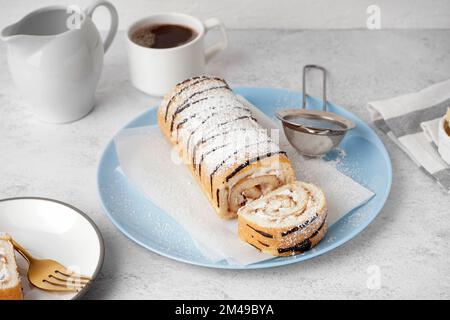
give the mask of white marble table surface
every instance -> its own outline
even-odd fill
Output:
[[[207,269],[170,260],[141,248],[119,232],[103,213],[96,189],[96,169],[102,150],[114,133],[126,123],[158,102],[132,88],[128,79],[123,33],[118,36],[105,58],[105,64],[97,95],[97,107],[88,117],[69,125],[52,125],[38,122],[29,111],[13,84],[7,69],[5,46],[0,43],[0,197],[37,196],[54,198],[74,205],[92,217],[102,231],[106,246],[105,262],[99,277],[85,297],[91,299],[148,299],[167,298],[257,299],[382,298],[450,298],[450,197],[411,162],[409,158],[378,131],[392,158],[394,178],[391,194],[382,212],[367,229],[347,244],[327,254],[302,263],[273,269],[245,271]],[[330,101],[345,107],[368,122],[369,118],[366,108],[366,102],[413,91],[450,77],[450,30],[370,31],[321,31],[231,30],[229,49],[210,63],[208,71],[225,77],[232,85],[285,87],[299,90],[301,85],[301,67],[307,63],[319,63],[330,70]],[[380,289],[368,289],[368,268],[373,265],[380,267],[381,285]]]

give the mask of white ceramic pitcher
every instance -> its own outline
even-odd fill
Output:
[[[7,45],[9,67],[14,80],[37,117],[44,121],[54,123],[64,123],[78,120],[90,112],[94,106],[94,96],[103,65],[103,55],[112,42],[117,32],[118,24],[118,17],[117,12],[113,5],[107,1],[100,0],[93,3],[86,9],[77,11],[77,7],[53,6],[42,8],[32,12],[19,21],[3,29],[1,33],[1,38]],[[111,26],[108,34],[103,42],[91,18],[94,11],[99,5],[107,8],[111,15]]]

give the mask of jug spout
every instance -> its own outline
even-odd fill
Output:
[[[7,44],[7,47],[11,49],[18,50],[24,53],[31,54],[36,51],[47,43],[51,40],[49,37],[37,37],[23,32],[21,26],[21,21],[18,22],[4,28],[0,33],[0,39]]]
[[[29,37],[25,34],[20,33],[20,21],[18,22],[10,25],[4,28],[0,33],[0,39],[6,43],[9,44],[18,44],[22,42],[21,40],[23,40]]]
[[[18,33],[17,35],[18,23],[14,23],[6,27],[1,31],[0,35],[0,39],[5,42],[11,42],[15,39],[19,38],[20,36]]]

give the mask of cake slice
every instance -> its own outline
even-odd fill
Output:
[[[238,231],[239,237],[261,251],[276,256],[287,256],[301,253],[314,247],[325,235],[327,228],[327,206],[325,196],[321,189],[312,184],[297,181],[276,189],[247,204],[238,210]]]
[[[0,300],[19,300],[23,299],[21,284],[19,275],[17,271],[17,266],[15,258],[14,250],[13,246],[11,242],[11,238],[8,234],[0,233]]]

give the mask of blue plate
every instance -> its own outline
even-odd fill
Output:
[[[382,209],[390,191],[392,176],[391,162],[383,143],[369,126],[353,114],[339,107],[330,104],[328,110],[334,112],[354,121],[358,127],[348,133],[340,145],[346,154],[337,167],[376,194],[368,203],[350,212],[329,229],[324,239],[314,249],[299,255],[288,257],[279,257],[246,266],[229,265],[226,261],[211,262],[202,255],[189,235],[173,218],[161,210],[129,184],[126,178],[115,171],[118,165],[118,160],[113,140],[108,144],[100,161],[97,178],[99,195],[106,213],[116,227],[128,237],[145,248],[172,259],[206,267],[237,269],[249,269],[264,268],[285,265],[309,259],[334,249],[353,238],[367,227]],[[235,88],[235,92],[243,96],[269,116],[274,117],[276,109],[301,106],[301,95],[297,92],[271,88]],[[156,109],[152,108],[129,123],[125,128],[131,128],[156,124]],[[308,107],[312,109],[321,109],[321,101],[314,98],[308,98]],[[332,160],[336,155],[331,151],[326,158]]]

